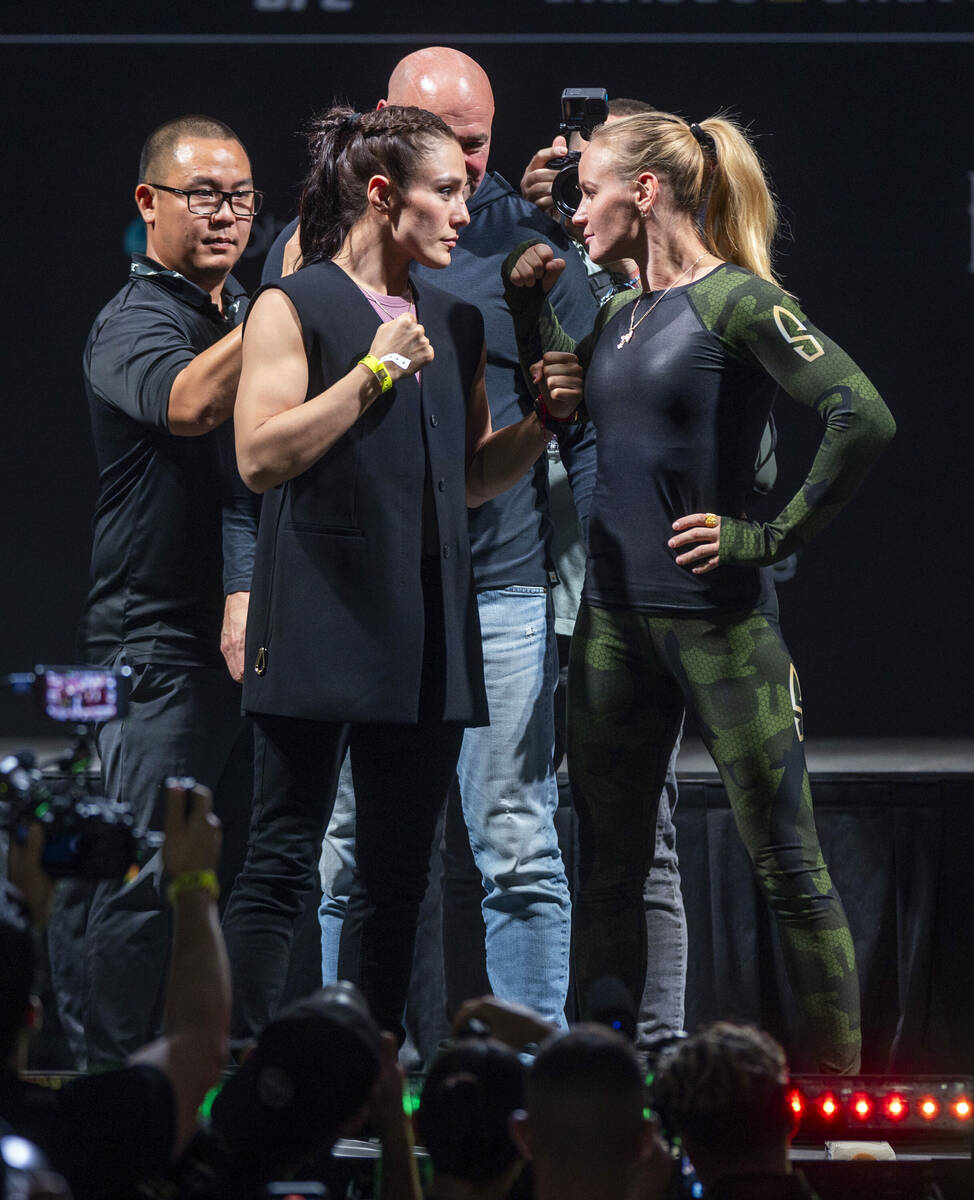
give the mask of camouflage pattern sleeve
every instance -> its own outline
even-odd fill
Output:
[[[786,557],[825,527],[846,504],[896,431],[893,417],[867,377],[841,348],[813,326],[793,298],[775,285],[734,268],[716,272],[694,290],[693,301],[701,320],[716,334],[731,355],[749,360],[767,372],[789,396],[813,409],[826,424],[821,441],[804,484],[775,519],[765,524],[722,516],[719,562],[765,566]]]
[[[539,237],[519,243],[506,258],[501,269],[505,299],[514,324],[521,367],[526,379],[530,382],[529,367],[541,358],[546,349],[569,353],[576,352],[576,343],[561,326],[540,281],[529,287],[516,286],[510,282],[510,273],[521,255],[533,245],[543,242]]]
[[[521,243],[514,248],[501,266],[505,297],[515,328],[522,371],[530,383],[529,367],[540,359],[545,351],[556,351],[576,354],[583,367],[587,367],[595,344],[606,322],[624,304],[636,298],[637,292],[628,291],[611,299],[600,308],[592,331],[577,343],[562,327],[539,281],[533,287],[519,287],[510,283],[510,273],[520,256],[529,248],[544,239],[531,239]]]

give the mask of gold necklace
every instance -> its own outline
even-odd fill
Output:
[[[666,289],[650,306],[639,319],[635,322],[635,313],[639,302],[642,298],[642,294],[637,298],[632,307],[629,330],[621,336],[617,344],[617,348],[621,349],[628,344],[637,328],[670,291],[686,276],[692,271],[695,267],[709,252],[705,250],[702,254],[697,257]]]

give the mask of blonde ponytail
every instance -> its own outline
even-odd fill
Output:
[[[712,138],[716,151],[716,160],[712,172],[703,230],[707,246],[720,257],[746,268],[761,278],[777,283],[771,265],[771,250],[778,223],[776,204],[768,185],[762,164],[750,142],[737,124],[725,117],[715,117],[701,123],[700,129]]]
[[[761,278],[776,282],[771,266],[771,247],[777,227],[777,210],[760,160],[740,126],[726,116],[717,116],[692,126],[676,115],[654,111],[617,120],[598,128],[592,138],[609,145],[616,159],[619,178],[636,180],[646,170],[666,179],[674,206],[697,220],[703,214],[701,235],[708,250],[719,257],[746,268]]]

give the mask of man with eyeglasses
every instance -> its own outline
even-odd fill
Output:
[[[133,670],[130,713],[97,732],[105,794],[134,805],[139,830],[161,828],[160,782],[164,774],[192,776],[215,791],[229,764],[240,770],[252,734],[240,715],[239,691],[221,662],[221,621],[230,626],[241,581],[222,576],[221,511],[248,496],[236,472],[231,418],[239,373],[245,293],[230,273],[246,246],[262,194],[254,190],[249,158],[234,131],[210,117],[188,116],[167,122],[149,136],[142,151],[135,200],[146,230],[146,253],[133,255],[127,283],[97,316],[84,352],[84,374],[99,472],[89,592],[82,627],[82,641],[88,661]],[[158,1033],[170,926],[157,855],[133,879],[90,886],[82,901],[75,886],[71,919],[52,927],[52,959],[56,976],[83,962],[83,1019],[88,1067],[118,1062]],[[250,779],[241,770],[240,812],[248,811]]]

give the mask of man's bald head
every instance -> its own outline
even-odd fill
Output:
[[[449,125],[460,141],[464,154],[471,195],[484,177],[489,152],[491,128],[494,112],[494,101],[489,79],[481,66],[466,54],[450,48],[437,46],[423,48],[403,58],[395,67],[389,81],[387,99],[379,104],[413,105],[435,113]]]
[[[462,116],[472,109],[494,113],[494,101],[490,82],[483,68],[472,57],[451,48],[434,46],[420,49],[400,60],[390,76],[387,101],[391,104],[414,105],[435,112],[446,120],[448,116]]]

